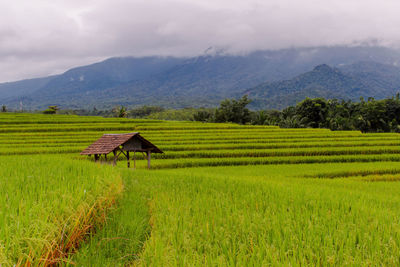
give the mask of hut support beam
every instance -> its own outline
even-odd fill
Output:
[[[113,151],[114,155],[114,165],[116,165],[117,160],[120,155],[122,154],[126,156],[127,160],[127,165],[129,169],[130,167],[130,162],[129,151],[126,151],[126,153],[121,149],[116,149]],[[118,154],[117,152],[118,150]]]
[[[127,162],[127,167],[130,168],[130,162],[129,155],[129,151],[126,152]]]
[[[146,150],[147,157],[148,169],[152,168],[151,167],[151,152],[149,149],[147,152]]]

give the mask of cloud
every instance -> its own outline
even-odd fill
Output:
[[[20,79],[57,73],[78,65],[91,63],[108,57],[130,55],[134,56],[157,55],[191,56],[201,54],[208,46],[222,47],[233,53],[246,52],[258,49],[277,49],[298,46],[308,46],[349,44],[357,40],[374,38],[388,45],[399,43],[398,30],[400,19],[397,13],[400,8],[400,1],[354,0],[320,1],[314,0],[229,0],[79,0],[17,0],[13,1],[0,1],[0,81]]]

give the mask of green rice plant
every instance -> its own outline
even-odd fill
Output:
[[[261,137],[241,138],[243,139],[235,138],[231,138],[227,136],[226,138],[221,138],[197,139],[195,138],[184,140],[160,138],[151,138],[152,141],[157,142],[158,145],[162,145],[173,146],[179,147],[179,145],[183,147],[191,145],[215,145],[213,144],[235,145],[242,144],[240,145],[251,144],[262,144],[266,145],[270,144],[277,145],[289,143],[291,144],[302,143],[326,144],[328,143],[333,145],[338,142],[360,144],[360,143],[368,145],[375,143],[377,144],[386,143],[391,143],[396,144],[399,140],[399,136],[391,137],[380,138],[372,137],[367,137],[359,138],[355,137],[347,138],[327,137],[323,138],[313,138],[309,139],[305,138],[299,139],[274,139],[266,137]]]
[[[370,175],[366,176],[364,176],[360,179],[363,181],[372,182],[396,182],[400,181],[400,175]],[[356,178],[358,178],[357,176]]]
[[[377,169],[375,165],[374,168],[370,169],[355,170],[349,171],[339,171],[331,172],[315,173],[309,174],[305,176],[302,177],[307,178],[331,178],[329,179],[338,178],[344,178],[358,176],[374,176],[391,175],[400,174],[400,168],[397,167],[395,168],[386,169],[382,168]]]
[[[319,140],[323,138],[334,138],[336,139],[341,137],[346,138],[354,138],[360,136],[354,135],[327,135],[321,134],[305,135],[307,136],[301,134],[297,135],[283,135],[253,134],[248,134],[244,135],[244,133],[238,132],[235,134],[225,133],[223,134],[206,136],[201,134],[197,135],[193,133],[183,134],[175,136],[168,135],[167,131],[161,136],[155,136],[150,134],[146,132],[140,132],[145,136],[149,137],[153,140],[162,141],[178,141],[199,140],[203,141],[214,140],[234,140],[238,141],[243,140],[260,140],[276,140],[280,141],[297,140],[307,140],[311,141],[315,140]],[[397,138],[399,136],[394,136]]]
[[[50,127],[18,127],[0,128],[0,133],[12,133],[33,132],[33,133],[40,132],[55,132],[76,131],[112,131],[114,130],[123,131],[121,130],[133,132],[135,131],[135,125],[109,125],[109,126],[98,124],[100,125],[89,126],[83,127],[85,126],[73,127],[68,126],[60,127],[61,126],[54,127],[48,128]]]
[[[280,143],[234,143],[212,144],[207,143],[194,145],[190,144],[175,144],[171,145],[168,143],[160,143],[159,146],[162,146],[163,150],[168,151],[188,151],[205,150],[242,149],[268,149],[291,148],[311,148],[309,147],[319,148],[323,149],[327,147],[375,147],[396,146],[400,146],[400,139],[398,140],[391,140],[369,141],[351,141],[343,142],[339,141],[333,142],[330,140],[322,140],[318,142],[296,142],[288,143],[290,142]]]
[[[84,144],[89,144],[94,141],[92,140],[94,139],[79,139],[49,140],[44,139],[34,140],[1,140],[0,138],[0,146],[4,146],[15,147],[18,145],[40,146],[41,146],[45,144],[49,146],[60,144],[58,145],[70,145],[83,143]]]
[[[78,141],[73,141],[75,142],[65,143],[57,143],[59,142],[53,143],[49,143],[45,142],[41,143],[22,143],[28,148],[42,147],[45,148],[59,148],[82,147],[91,143],[86,141],[82,144],[82,143]],[[12,144],[0,143],[0,149],[15,148],[16,146],[15,142],[14,144]]]
[[[159,123],[165,123],[165,121],[158,120],[140,119],[113,118],[106,118],[90,116],[66,115],[56,115],[34,114],[2,113],[0,116],[0,123],[5,124],[27,124],[31,123],[35,124],[52,123],[50,124],[69,123],[105,123],[109,122],[114,123],[140,123],[144,124]]]
[[[217,159],[213,158],[199,158],[193,159],[189,158],[179,159],[167,159],[155,161],[151,164],[153,169],[170,169],[181,168],[204,167],[212,166],[216,167],[227,166],[256,165],[269,165],[292,164],[330,163],[340,163],[363,162],[374,162],[377,164],[383,162],[396,162],[400,161],[400,155],[396,154],[381,154],[377,155],[345,155],[323,156],[299,156],[277,157],[256,157],[220,158]],[[138,167],[145,168],[145,162],[138,161]]]
[[[107,203],[119,195],[122,187],[120,175],[115,169],[109,167],[94,165],[88,162],[75,161],[62,157],[37,156],[33,158],[19,157],[1,157],[0,162],[0,186],[1,190],[0,199],[0,253],[1,265],[6,266],[16,264],[43,264],[45,260],[59,261],[60,253],[72,252],[84,237],[85,229],[92,224],[97,224],[96,216],[86,217],[86,215],[100,209],[92,209],[99,203],[103,209],[108,205]],[[79,232],[81,236],[76,236]]]
[[[386,146],[371,146],[369,147],[322,147],[300,148],[290,148],[268,149],[248,149],[214,150],[179,151],[173,151],[163,154],[155,154],[153,158],[157,159],[189,158],[223,158],[246,157],[272,157],[295,156],[320,156],[343,155],[358,155],[381,154],[400,154],[400,147]]]
[[[6,156],[9,155],[27,155],[48,154],[66,154],[75,153],[79,154],[85,147],[84,144],[83,146],[78,146],[74,147],[74,146],[52,147],[23,147],[1,148],[0,151],[0,155]]]
[[[87,243],[82,246],[76,254],[70,255],[70,259],[66,261],[66,266],[70,262],[75,263],[72,265],[85,266],[126,266],[138,260],[144,244],[150,235],[150,219],[149,208],[147,203],[150,196],[147,193],[148,189],[141,184],[131,178],[131,171],[123,170],[124,186],[124,195],[118,200],[117,205],[109,214],[103,227],[93,235],[91,235]]]
[[[255,266],[280,265],[284,266],[299,265],[375,265],[394,266],[400,264],[397,254],[399,253],[400,227],[398,217],[400,210],[398,203],[400,184],[374,183],[363,183],[351,180],[331,180],[290,178],[290,176],[305,173],[310,170],[327,168],[325,164],[308,166],[300,165],[283,166],[235,167],[203,168],[147,172],[143,171],[132,172],[132,177],[137,183],[147,185],[151,195],[150,204],[152,231],[136,264],[146,266]],[[337,164],[328,167],[342,167]]]
[[[400,185],[391,181],[399,181],[400,141],[398,133],[365,134],[355,131],[331,131],[324,129],[282,129],[275,127],[187,122],[171,122],[144,120],[33,114],[0,114],[0,207],[0,265],[25,264],[50,264],[84,266],[125,266],[130,264],[142,266],[214,266],[375,265],[399,266],[399,211],[398,200]],[[162,155],[152,154],[152,170],[144,170],[148,163],[137,153],[137,169],[127,169],[124,157],[120,156],[117,167],[93,163],[93,157],[82,157],[78,153],[105,133],[120,133],[138,131],[166,153]]]

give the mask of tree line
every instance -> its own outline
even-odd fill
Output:
[[[307,98],[300,102],[294,106],[290,106],[282,110],[267,110],[251,111],[247,106],[252,102],[246,95],[239,99],[226,99],[220,102],[219,108],[199,108],[167,109],[157,106],[143,106],[130,109],[123,106],[118,106],[108,110],[98,110],[94,108],[91,110],[79,109],[81,110],[61,110],[56,106],[52,106],[41,112],[48,114],[67,114],[86,115],[110,117],[146,118],[153,119],[176,120],[188,120],[204,122],[215,122],[219,123],[228,122],[242,124],[279,126],[283,128],[325,128],[333,130],[359,130],[363,132],[400,132],[400,95],[398,94],[394,97],[381,100],[377,100],[369,97],[366,101],[363,97],[357,102],[349,100],[328,99],[320,98]],[[0,111],[5,112],[9,111],[4,104]]]
[[[381,100],[376,100],[372,97],[365,100],[361,97],[359,102],[347,100],[316,98],[313,99],[307,98],[300,102],[295,106],[289,106],[281,111],[277,110],[269,110],[251,111],[246,107],[251,101],[245,96],[238,100],[224,100],[217,109],[197,112],[194,116],[194,120],[208,122],[231,122],[243,124],[262,125],[272,125],[279,126],[283,128],[327,128],[333,130],[359,130],[363,132],[400,132],[400,97],[398,93],[395,97]]]

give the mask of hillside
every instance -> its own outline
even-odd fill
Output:
[[[50,76],[48,77],[32,79],[29,79],[16,82],[2,83],[0,85],[0,100],[10,99],[11,98],[21,96],[29,95],[33,93],[43,87],[56,77],[57,76]]]
[[[333,68],[325,64],[315,67],[312,71],[299,75],[292,79],[276,82],[270,82],[264,83],[243,92],[249,96],[249,98],[255,100],[252,104],[254,108],[263,107],[280,109],[289,105],[293,105],[307,97],[315,97],[332,98],[357,100],[361,97],[370,97],[383,98],[395,94],[395,86],[391,83],[396,83],[397,76],[385,75],[388,79],[384,80],[385,76],[374,72],[374,76],[370,76],[361,70],[362,68],[356,66],[366,66],[362,64],[351,65],[345,68],[348,72],[346,74],[337,68]],[[397,84],[400,86],[400,80]],[[357,71],[350,72],[356,69]]]
[[[382,98],[389,97],[396,93],[400,90],[400,68],[396,66],[384,64],[380,64],[375,62],[359,62],[354,64],[342,66],[339,67],[341,71],[347,74],[357,78],[364,84],[372,88],[374,92],[371,96],[378,98]]]
[[[22,100],[25,109],[42,109],[50,105],[58,105],[64,108],[109,108],[116,105],[137,106],[146,104],[177,108],[188,107],[215,106],[223,99],[237,96],[247,89],[275,82],[289,79],[311,70],[317,65],[324,64],[336,67],[352,78],[346,78],[342,83],[362,88],[362,92],[378,88],[384,98],[397,86],[399,78],[392,73],[399,73],[396,66],[400,61],[400,53],[396,50],[380,47],[348,47],[334,47],[298,48],[270,51],[260,51],[239,55],[232,55],[221,52],[217,53],[206,53],[200,56],[191,58],[153,57],[136,58],[132,57],[120,58],[112,58],[98,63],[69,70],[62,74],[44,79],[42,84],[29,85],[19,82],[0,84],[0,103],[17,108]],[[276,103],[276,107],[283,107],[304,96],[316,96],[331,95],[323,87],[311,87],[300,93],[294,90],[295,95],[288,98],[277,97],[268,101]],[[254,102],[255,106],[268,108],[269,104],[263,104],[265,94]],[[373,63],[363,69],[351,64],[363,64],[367,62]],[[348,98],[358,97],[356,90],[350,90],[353,95],[343,95]],[[348,91],[343,87],[337,97]],[[13,87],[20,87],[25,89],[14,92]],[[367,78],[359,86],[361,76]],[[333,90],[334,83],[330,83],[328,90]],[[383,63],[390,72],[381,68]]]

